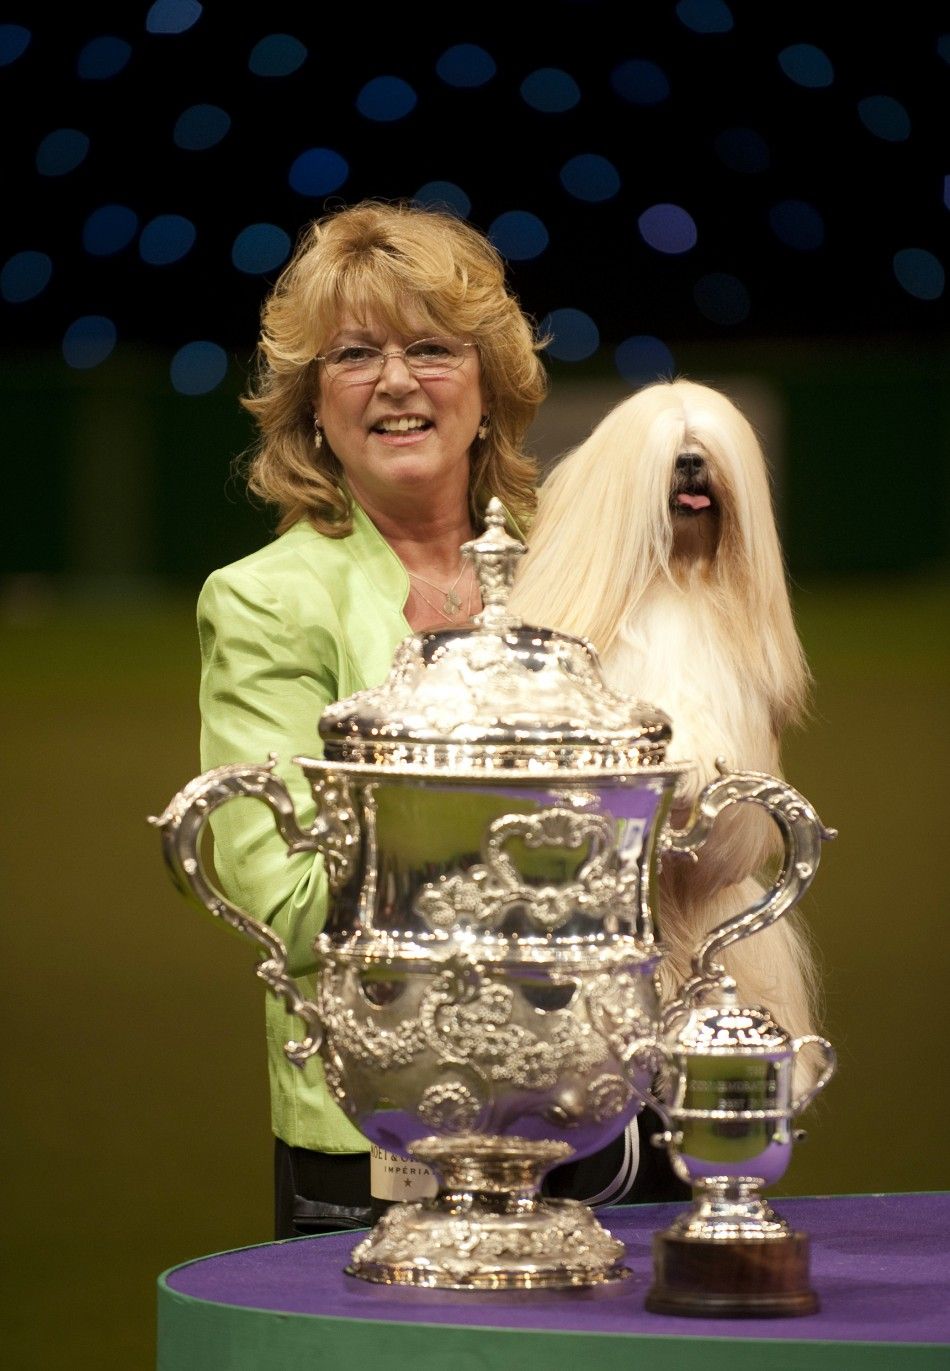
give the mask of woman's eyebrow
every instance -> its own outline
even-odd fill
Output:
[[[342,342],[354,341],[375,344],[380,332],[376,330],[355,326],[340,329],[330,337],[328,346],[332,347]]]

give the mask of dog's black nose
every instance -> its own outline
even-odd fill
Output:
[[[689,478],[698,476],[703,468],[705,461],[702,455],[691,453],[677,455],[675,464],[677,472]]]

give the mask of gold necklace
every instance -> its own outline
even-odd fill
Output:
[[[465,569],[464,565],[450,592],[444,592],[445,598],[441,608],[424,595],[420,589],[416,588],[415,592],[423,602],[437,613],[450,622],[454,621],[462,607],[461,599],[454,592]],[[475,579],[473,574],[469,588],[466,617],[470,618],[472,614],[475,588]],[[419,579],[441,592],[442,588],[413,572],[409,572],[410,579]]]
[[[447,591],[420,574],[411,571],[407,572],[411,578],[422,581],[444,596],[441,613],[447,618],[451,618],[457,615],[462,606],[461,598],[456,594],[456,588],[465,572],[468,563],[463,557],[461,568],[451,587]],[[422,595],[421,591],[417,591],[421,598],[433,609],[439,608]]]

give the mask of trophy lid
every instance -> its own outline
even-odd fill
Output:
[[[699,1055],[771,1055],[788,1051],[790,1044],[789,1035],[773,1018],[769,1011],[762,1006],[750,1007],[735,1002],[694,1008],[680,1031],[676,1033],[675,1051]]]
[[[570,771],[584,773],[634,769],[663,763],[671,732],[670,718],[652,706],[625,698],[606,686],[595,649],[589,641],[547,628],[526,625],[506,608],[517,562],[527,548],[505,531],[503,506],[494,498],[488,504],[486,532],[461,548],[474,562],[485,608],[470,624],[415,633],[399,644],[388,678],[377,688],[362,691],[327,707],[318,723],[327,760],[406,769]]]

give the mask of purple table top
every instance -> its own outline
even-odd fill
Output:
[[[273,1243],[202,1258],[171,1270],[163,1279],[169,1289],[198,1300],[219,1304],[335,1318],[518,1329],[709,1337],[737,1337],[867,1342],[950,1344],[950,1192],[772,1199],[773,1206],[791,1225],[811,1235],[811,1278],[822,1310],[811,1316],[774,1319],[710,1320],[649,1314],[643,1306],[652,1271],[651,1237],[685,1207],[679,1204],[619,1207],[597,1211],[606,1228],[627,1245],[631,1279],[586,1291],[490,1292],[431,1291],[374,1285],[345,1275],[342,1269],[361,1234],[347,1233]]]

